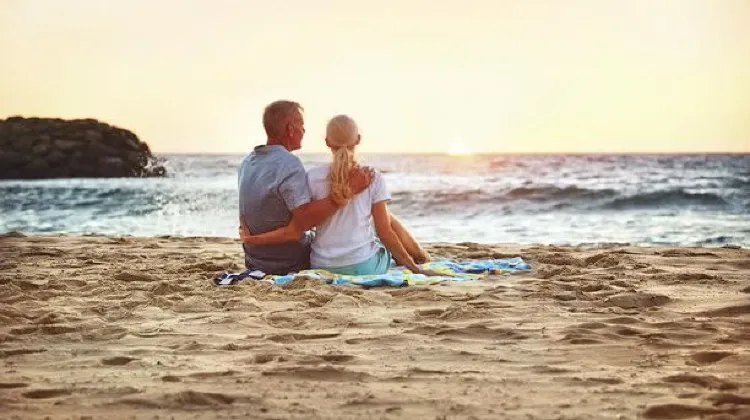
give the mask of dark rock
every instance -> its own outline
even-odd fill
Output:
[[[122,155],[127,161],[133,163],[141,165],[145,164],[144,160],[143,162],[144,157],[142,154],[135,151],[127,151],[122,154]]]
[[[151,153],[149,146],[143,142],[132,132],[92,119],[67,120],[44,118],[28,118],[13,116],[4,120],[0,119],[0,179],[16,178],[23,179],[80,177],[132,177],[165,176],[166,170]]]
[[[102,159],[102,164],[106,166],[120,167],[124,167],[125,162],[124,162],[122,158],[118,157],[107,157]]]
[[[10,139],[10,132],[9,128],[7,124],[0,124],[0,146],[3,146],[7,144],[7,143]]]
[[[49,175],[48,178],[70,178],[73,173],[70,167],[66,166],[53,166],[48,170]]]
[[[128,167],[122,158],[118,157],[107,157],[102,159],[100,167],[102,171],[112,177],[123,177],[128,175]]]
[[[101,141],[103,137],[101,132],[92,130],[87,130],[84,135],[84,139],[91,144],[92,143],[97,143]]]
[[[11,138],[15,137],[20,136],[29,132],[30,130],[25,126],[19,123],[16,122],[9,125],[9,131]]]
[[[151,152],[149,147],[147,143],[143,142],[144,143],[140,143],[140,146],[139,151],[148,155],[151,155]]]
[[[51,147],[49,143],[39,143],[32,148],[32,152],[35,156],[39,156],[46,155],[50,151],[50,147]]]
[[[66,160],[66,156],[58,150],[57,149],[53,149],[47,156],[47,160],[50,164],[55,165],[56,165]]]
[[[100,158],[110,156],[116,156],[122,158],[119,154],[118,149],[110,146],[102,142],[96,142],[94,143],[90,143],[87,145],[89,154],[96,157]]]
[[[33,146],[34,141],[34,137],[24,134],[14,136],[11,140],[11,143],[14,150],[22,152],[29,149]]]
[[[37,157],[32,160],[23,170],[26,171],[34,175],[30,176],[36,178],[42,178],[41,174],[43,174],[47,172],[50,166],[46,159],[41,157]]]
[[[154,176],[157,176],[162,177],[167,175],[166,170],[163,166],[159,165],[156,166],[150,169],[153,172]]]
[[[31,161],[32,157],[31,155],[25,154],[15,151],[8,151],[0,150],[0,169],[1,172],[5,169],[16,169],[22,167],[26,165]]]
[[[63,152],[67,152],[72,150],[78,147],[81,144],[77,141],[73,140],[64,140],[60,139],[54,141],[54,145],[57,149],[62,151]]]
[[[125,142],[125,144],[129,149],[137,152],[140,151],[140,148],[138,140],[136,139],[127,138]]]

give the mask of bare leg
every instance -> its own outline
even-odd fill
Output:
[[[408,253],[414,260],[417,264],[421,264],[430,261],[430,256],[420,245],[408,231],[394,215],[389,213],[391,227]]]

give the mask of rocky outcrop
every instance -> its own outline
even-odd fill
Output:
[[[151,153],[147,144],[140,141],[134,133],[91,119],[64,120],[60,119],[11,117],[5,120],[0,119],[0,178],[7,179],[69,178],[82,177],[136,177],[163,176],[167,173]]]

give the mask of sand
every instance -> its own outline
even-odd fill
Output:
[[[0,418],[213,418],[306,419],[322,418],[533,419],[614,419],[750,418],[750,251],[744,249],[643,248],[620,245],[573,247],[455,244],[432,244],[427,247],[434,255],[461,258],[523,256],[534,266],[532,273],[435,286],[369,290],[319,285],[307,279],[282,287],[250,281],[231,287],[215,287],[210,279],[224,270],[240,270],[242,262],[237,241],[219,238],[156,238],[10,235],[0,238]]]

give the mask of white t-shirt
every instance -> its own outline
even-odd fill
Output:
[[[372,257],[379,249],[376,234],[371,221],[372,217],[372,206],[378,202],[391,199],[382,174],[375,172],[372,182],[366,190],[350,199],[346,206],[340,209],[330,218],[318,226],[312,245],[310,258],[312,267],[337,267],[360,263]],[[314,200],[326,198],[330,192],[330,183],[328,179],[330,164],[310,169],[307,173],[308,184]]]

